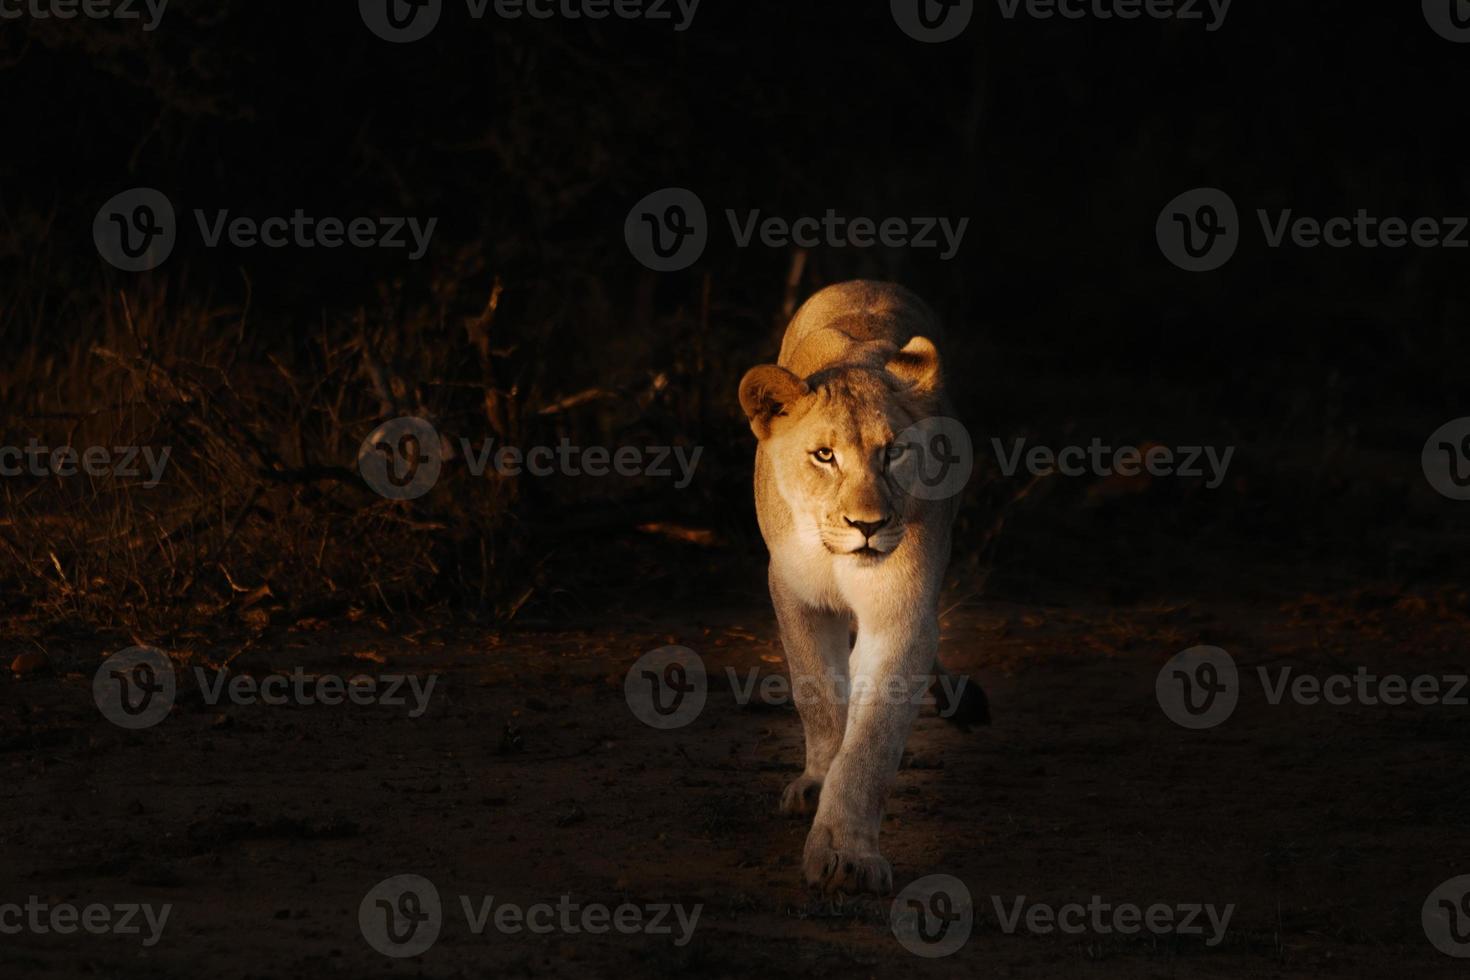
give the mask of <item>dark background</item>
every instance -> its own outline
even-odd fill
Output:
[[[201,381],[207,391],[229,383],[266,403],[238,419],[293,466],[348,465],[376,409],[351,348],[329,360],[323,349],[363,338],[445,433],[505,440],[704,445],[701,476],[690,490],[584,479],[494,491],[498,503],[473,535],[442,531],[431,546],[442,571],[419,597],[494,606],[489,597],[529,581],[548,597],[566,529],[611,547],[641,520],[684,521],[757,554],[745,489],[752,447],[733,395],[741,371],[774,355],[786,301],[856,275],[898,279],[927,297],[952,327],[949,369],[978,445],[993,436],[1239,446],[1229,486],[1151,516],[1167,527],[1166,549],[1241,543],[1279,555],[1335,538],[1354,559],[1381,564],[1405,549],[1383,524],[1406,525],[1411,497],[1425,495],[1413,460],[1429,431],[1457,413],[1465,308],[1459,251],[1266,248],[1255,208],[1306,215],[1448,216],[1469,210],[1459,149],[1464,51],[1432,34],[1417,9],[1347,9],[1338,3],[1236,4],[1218,32],[1197,21],[1003,20],[996,5],[980,3],[969,31],[946,45],[917,44],[896,29],[885,4],[704,3],[686,33],[663,21],[474,21],[454,2],[426,41],[392,46],[369,34],[351,6],[174,2],[155,34],[107,23],[7,21],[4,36],[10,150],[0,164],[7,288],[0,331],[11,356],[0,377],[7,433],[55,432],[54,414],[120,397],[89,344],[120,333],[125,301],[144,335],[131,352],[230,367]],[[947,263],[930,251],[817,249],[789,298],[790,251],[734,247],[724,208],[778,214],[970,217],[961,254]],[[203,249],[189,213],[195,207],[260,217],[277,214],[438,216],[431,254],[415,264],[391,250]],[[160,188],[180,212],[181,244],[155,273],[120,275],[98,260],[89,236],[99,203],[133,185]],[[694,188],[712,212],[712,245],[693,269],[660,276],[637,265],[620,238],[631,203],[668,184]],[[1215,273],[1183,274],[1160,256],[1152,228],[1163,203],[1194,186],[1218,186],[1233,196],[1247,229],[1236,258]],[[314,426],[310,384],[295,412],[279,412],[282,376],[330,378],[341,371],[340,432]],[[494,282],[502,283],[487,368],[472,354],[462,322],[483,312]],[[288,505],[266,494],[255,516],[280,528],[311,520]],[[459,508],[483,489],[456,483],[420,509]],[[550,417],[539,409],[589,388],[604,396]],[[233,539],[202,548],[260,550],[249,519]],[[485,537],[503,541],[494,572],[477,555]],[[477,384],[499,392],[500,412],[482,409]]]
[[[1466,869],[1463,709],[1270,709],[1255,687],[1227,728],[1188,734],[1162,718],[1152,688],[1160,663],[1195,642],[1227,646],[1243,666],[1290,663],[1312,672],[1464,670],[1470,510],[1433,492],[1419,465],[1426,438],[1466,409],[1466,250],[1267,247],[1254,212],[1444,218],[1470,213],[1463,94],[1470,49],[1434,35],[1416,3],[1234,2],[1226,22],[1006,20],[986,1],[960,40],[920,45],[896,28],[887,4],[704,0],[686,33],[665,22],[472,21],[453,0],[430,38],[398,47],[370,35],[353,3],[173,0],[157,32],[109,22],[0,21],[5,146],[0,175],[0,443],[172,446],[163,486],[81,478],[0,480],[0,655],[32,657],[0,694],[0,747],[17,827],[0,845],[16,893],[159,895],[192,902],[191,927],[139,973],[301,976],[385,968],[355,935],[355,905],[371,883],[404,869],[590,895],[684,896],[711,903],[715,945],[448,947],[425,969],[583,976],[593,960],[615,975],[867,974],[917,966],[886,934],[886,905],[832,910],[801,894],[796,869],[804,829],[769,815],[801,749],[795,715],[725,710],[674,740],[633,723],[621,698],[625,665],[664,642],[694,645],[713,664],[780,665],[749,489],[754,442],[735,398],[742,372],[774,357],[791,303],[852,276],[896,279],[923,295],[948,323],[947,373],[982,460],[965,498],[946,598],[944,659],[986,681],[998,724],[965,743],[926,717],[910,749],[943,762],[905,766],[883,835],[900,881],[941,869],[985,888],[1084,900],[1101,881],[1119,898],[1242,901],[1229,946],[984,938],[934,970],[1125,976],[1432,976],[1454,964],[1425,943],[1417,914],[1431,886]],[[155,739],[114,730],[88,700],[99,658],[137,642],[247,672],[387,664],[446,673],[451,698],[420,728],[386,715],[179,708]],[[377,498],[355,472],[359,444],[382,420],[417,413],[454,441],[704,448],[692,486],[651,479],[475,479],[455,460],[430,495],[408,505]],[[792,250],[733,247],[724,213],[970,218],[961,252],[815,249],[791,288]],[[438,216],[431,252],[415,264],[398,251],[202,248],[193,208],[252,216]],[[1236,447],[1227,481],[1005,477],[987,449],[1021,436],[1035,443]],[[690,270],[657,275],[628,254],[622,223],[636,200],[666,185],[692,188],[711,211],[711,246]],[[159,270],[122,274],[98,257],[91,222],[104,200],[137,185],[158,188],[180,213],[180,246]],[[1240,251],[1219,271],[1190,275],[1159,253],[1154,222],[1167,201],[1201,185],[1228,191],[1246,224]],[[55,939],[18,947],[19,974],[113,973],[116,958]]]

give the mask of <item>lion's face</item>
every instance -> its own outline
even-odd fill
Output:
[[[741,398],[773,470],[775,485],[802,530],[814,534],[829,553],[861,561],[879,562],[903,542],[905,528],[922,502],[906,492],[919,453],[899,439],[904,431],[931,412],[937,377],[937,356],[928,341],[918,338],[898,353],[889,345],[887,363],[830,368],[803,380],[774,365],[753,369],[742,384]]]

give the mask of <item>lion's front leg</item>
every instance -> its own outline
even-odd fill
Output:
[[[803,724],[805,747],[805,771],[783,790],[779,811],[789,814],[813,814],[831,765],[841,746],[847,716],[842,694],[845,689],[848,653],[849,617],[807,607],[783,589],[773,573],[771,580],[771,593],[791,678],[793,697]]]
[[[892,888],[892,869],[879,850],[878,838],[885,802],[896,776],[902,753],[919,707],[915,693],[924,691],[937,653],[938,623],[932,614],[916,621],[881,623],[869,630],[860,621],[857,642],[851,654],[851,695],[843,744],[830,768],[812,829],[804,847],[803,871],[806,882],[831,892],[888,894]]]

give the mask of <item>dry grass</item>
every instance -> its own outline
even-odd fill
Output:
[[[161,483],[149,487],[149,476],[28,476],[0,481],[0,572],[11,613],[96,628],[141,628],[228,616],[271,598],[297,611],[365,603],[388,607],[450,593],[478,595],[491,607],[510,574],[509,542],[497,532],[516,492],[492,476],[473,494],[437,493],[421,502],[399,503],[375,497],[352,464],[362,439],[383,419],[409,414],[446,421],[478,404],[483,424],[501,438],[517,440],[518,400],[495,384],[491,339],[498,285],[483,315],[465,323],[457,338],[424,313],[404,324],[362,309],[349,321],[323,324],[320,334],[290,351],[252,345],[249,309],[180,309],[164,295],[119,292],[85,333],[57,352],[38,342],[5,371],[7,445],[141,447],[170,453]]]

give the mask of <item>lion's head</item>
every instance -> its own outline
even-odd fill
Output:
[[[912,481],[922,451],[898,438],[915,423],[934,414],[942,396],[939,354],[931,340],[915,335],[901,350],[886,342],[863,343],[860,356],[802,378],[779,365],[761,365],[748,371],[740,385],[740,403],[771,465],[776,489],[799,524],[815,531],[828,552],[870,561],[881,560],[902,542],[906,525],[924,502],[904,491]]]

